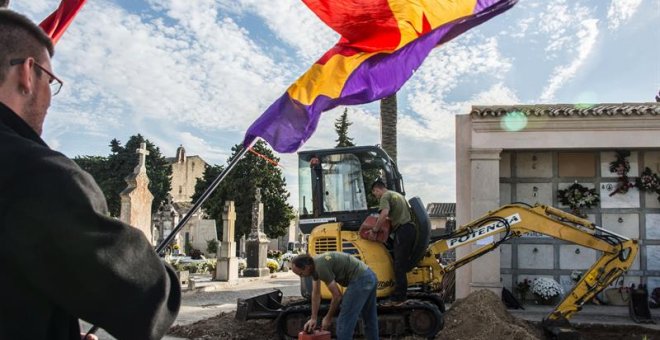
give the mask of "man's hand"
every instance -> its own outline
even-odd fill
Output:
[[[322,323],[322,329],[324,330],[328,330],[331,328],[332,324],[332,317],[327,315],[323,318]]]
[[[313,332],[316,327],[317,323],[317,319],[313,318],[306,322],[303,328],[306,332],[311,333]],[[325,318],[324,319],[325,321]]]
[[[377,238],[377,232],[374,231],[374,229],[370,229],[367,235],[367,239],[373,241],[375,241]]]
[[[81,333],[81,340],[98,340],[98,337],[96,335],[92,334],[90,334],[86,336],[86,333]]]

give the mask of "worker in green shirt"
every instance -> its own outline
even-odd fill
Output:
[[[336,323],[336,339],[341,340],[351,340],[360,314],[365,324],[365,338],[372,340],[379,339],[376,298],[377,278],[373,271],[365,264],[353,256],[345,253],[332,251],[312,257],[307,254],[299,255],[292,260],[292,271],[302,277],[312,277],[313,281],[312,290],[312,310],[310,320],[304,325],[304,329],[309,332],[313,331],[317,325],[317,319],[321,298],[321,280],[325,283],[332,295],[329,309],[322,321],[322,329],[328,330],[332,324],[332,320],[339,306],[340,310]],[[339,285],[347,288],[342,296]]]
[[[384,305],[390,305],[397,306],[403,304],[407,298],[407,273],[415,264],[411,262],[410,254],[412,254],[417,232],[411,218],[410,209],[404,196],[397,192],[388,190],[385,184],[382,181],[378,180],[372,184],[372,193],[379,201],[379,208],[380,212],[375,226],[370,232],[377,233],[388,218],[392,226],[391,232],[394,236],[393,243],[394,267],[395,279],[395,288],[390,300]]]

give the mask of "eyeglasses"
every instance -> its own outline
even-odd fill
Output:
[[[34,65],[36,65],[39,69],[45,73],[50,77],[49,82],[51,89],[51,95],[53,96],[57,95],[60,91],[63,85],[63,81],[61,80],[51,72],[35,61],[34,60]],[[19,59],[10,59],[10,65],[13,66],[23,64],[30,58],[23,58]]]

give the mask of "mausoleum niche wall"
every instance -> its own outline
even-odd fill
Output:
[[[617,159],[617,150],[597,150],[546,150],[530,151],[504,150],[501,155],[500,166],[500,205],[517,202],[546,204],[570,212],[572,207],[561,203],[557,196],[559,190],[564,190],[576,183],[597,193],[600,199],[598,203],[588,208],[581,209],[582,216],[606,229],[626,237],[640,239],[642,245],[638,256],[623,282],[627,285],[632,284],[647,283],[650,289],[660,286],[660,204],[657,193],[641,191],[633,186],[621,191],[621,175],[610,171],[611,162]],[[597,251],[539,234],[533,233],[511,241],[500,247],[501,278],[504,286],[514,291],[517,282],[538,277],[552,277],[563,285],[566,291],[572,288],[571,272],[586,272],[600,255]],[[634,149],[626,158],[629,164],[628,179],[634,182],[647,167],[660,175],[660,149]]]

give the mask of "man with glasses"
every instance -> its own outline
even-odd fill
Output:
[[[82,319],[99,326],[120,339],[161,339],[176,317],[180,303],[180,287],[175,272],[161,261],[142,232],[109,216],[104,196],[91,176],[62,154],[50,149],[40,137],[52,96],[60,91],[63,82],[54,74],[50,60],[53,53],[52,42],[39,27],[22,15],[7,9],[0,9],[0,266],[4,273],[0,279],[0,339],[81,339],[81,332],[78,319]]]

